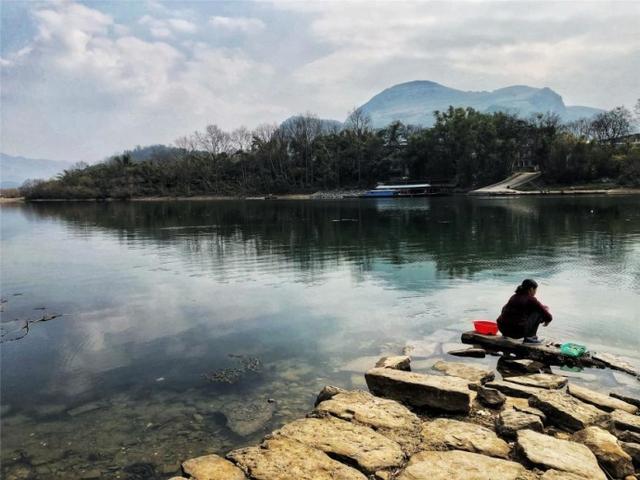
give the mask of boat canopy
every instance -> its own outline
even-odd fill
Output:
[[[387,190],[391,189],[398,190],[405,189],[426,188],[431,187],[431,185],[427,183],[423,183],[421,184],[414,184],[392,185],[386,185],[382,184],[377,186],[375,190]]]

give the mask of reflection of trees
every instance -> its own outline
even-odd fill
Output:
[[[203,262],[214,262],[219,266],[234,259],[252,256],[273,262],[291,262],[301,271],[319,270],[343,261],[352,263],[364,270],[370,269],[374,259],[382,258],[392,263],[403,264],[427,257],[435,261],[438,270],[451,276],[468,275],[502,264],[516,263],[525,255],[538,252],[543,267],[550,267],[565,254],[586,249],[592,257],[601,257],[599,261],[620,262],[628,251],[624,235],[637,233],[640,225],[636,197],[540,198],[479,198],[452,197],[444,198],[399,200],[379,206],[375,201],[178,202],[82,204],[30,204],[23,207],[31,216],[61,219],[78,234],[89,234],[96,229],[115,234],[120,241],[164,247],[174,246]]]

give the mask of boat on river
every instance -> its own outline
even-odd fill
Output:
[[[441,194],[440,189],[436,189],[430,183],[416,183],[414,184],[402,184],[390,185],[380,184],[374,189],[368,191],[361,196],[361,198],[378,198],[401,197],[420,197]]]

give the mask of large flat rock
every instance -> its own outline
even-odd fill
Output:
[[[534,414],[517,411],[513,409],[505,409],[496,419],[496,429],[499,434],[507,438],[515,438],[519,430],[532,430],[542,432],[543,430],[543,424],[540,417]]]
[[[272,434],[273,438],[287,437],[322,451],[335,458],[346,458],[350,464],[355,464],[362,470],[370,474],[376,471],[400,466],[405,461],[404,453],[397,443],[367,427],[339,419],[331,415],[324,418],[307,418],[291,422]]]
[[[457,377],[429,375],[383,368],[375,368],[368,371],[365,375],[366,381],[370,391],[376,395],[404,402],[412,406],[421,408],[426,407],[452,412],[469,413],[471,396],[468,387],[468,381]]]
[[[625,402],[633,405],[639,408],[640,410],[640,399],[622,393],[616,392],[611,392],[609,395],[614,398],[621,400]]]
[[[606,476],[599,467],[596,457],[586,446],[578,443],[559,439],[530,430],[523,430],[517,433],[517,446],[530,462],[544,469],[553,469],[571,473],[595,480],[606,480]]]
[[[422,429],[423,449],[430,450],[452,449],[473,452],[495,457],[508,458],[510,450],[508,444],[498,437],[492,430],[476,424],[450,419],[441,418],[430,422],[425,422]]]
[[[324,452],[288,438],[268,439],[261,445],[232,451],[227,456],[246,472],[253,480],[366,480],[365,475],[355,469],[332,459]]]
[[[607,414],[601,410],[591,405],[585,403],[567,394],[557,391],[550,390],[548,391],[542,391],[529,398],[529,405],[540,410],[545,414],[548,422],[562,428],[572,431],[583,429],[588,426],[602,422],[607,418]]]
[[[587,446],[594,454],[602,466],[616,478],[623,478],[634,473],[634,469],[631,456],[624,451],[618,442],[615,436],[599,427],[591,426],[577,432],[573,435],[572,439]]]
[[[560,471],[551,469],[546,471],[540,478],[542,480],[585,480],[585,477],[567,472]]]
[[[570,384],[567,389],[568,392],[575,397],[585,402],[593,405],[603,410],[612,411],[617,409],[626,411],[632,414],[636,413],[638,411],[637,407],[628,403],[605,394],[574,384]]]
[[[620,430],[627,430],[640,433],[640,416],[634,415],[622,410],[614,410],[611,414],[611,418],[615,426]]]
[[[318,404],[315,411],[320,414],[327,413],[348,421],[371,427],[379,433],[400,444],[406,454],[415,452],[420,442],[421,420],[405,406],[394,400],[377,397],[365,391],[344,391]]]
[[[456,450],[450,451],[427,451],[419,452],[411,458],[403,472],[396,478],[400,480],[519,480],[526,478],[527,472],[523,466],[514,462],[490,457],[474,453]]]
[[[191,459],[182,463],[183,471],[195,480],[246,480],[245,473],[229,461],[217,455],[212,454]]]
[[[538,373],[534,374],[517,376],[513,376],[505,378],[505,381],[531,387],[550,389],[558,389],[564,387],[568,381],[566,377],[552,374],[542,373]]]
[[[491,370],[486,368],[482,365],[458,362],[437,361],[433,366],[433,369],[444,373],[447,375],[463,378],[477,384],[485,383],[495,378],[495,373]]]
[[[401,356],[386,356],[381,358],[376,362],[375,367],[384,368],[390,368],[400,370],[409,371],[412,369],[410,368],[411,358],[405,354]]]
[[[514,397],[527,398],[537,393],[542,391],[542,389],[532,387],[523,385],[517,383],[502,381],[492,381],[485,384],[485,387],[495,389],[500,391],[506,395]]]

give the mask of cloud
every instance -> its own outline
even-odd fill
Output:
[[[265,23],[261,20],[256,18],[238,17],[212,16],[209,20],[209,24],[222,30],[233,31],[238,31],[246,33],[253,33],[261,31],[265,28]]]
[[[174,33],[185,34],[192,34],[196,33],[198,29],[195,24],[187,20],[176,18],[161,19],[147,15],[143,15],[138,21],[139,24],[146,26],[154,37],[161,38],[165,38],[172,37]]]

